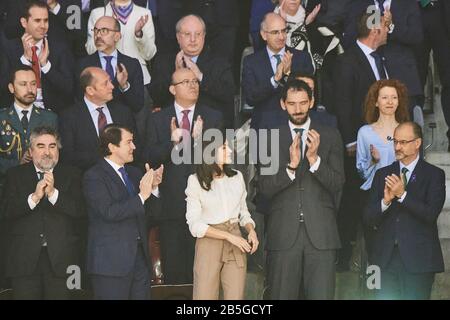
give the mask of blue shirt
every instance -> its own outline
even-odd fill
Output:
[[[365,125],[359,129],[357,137],[357,142],[356,165],[359,175],[366,181],[361,185],[360,189],[365,190],[369,190],[371,187],[373,178],[377,170],[391,164],[396,160],[394,146],[392,141],[385,142],[373,128],[372,125]],[[380,159],[377,163],[373,164],[370,149],[371,144],[379,151]]]

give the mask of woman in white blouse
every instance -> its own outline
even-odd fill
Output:
[[[187,209],[186,218],[192,235],[197,238],[195,251],[194,266],[194,277],[193,300],[217,300],[219,296],[219,289],[221,284],[222,286],[224,300],[239,300],[244,298],[245,281],[247,268],[246,253],[253,254],[257,249],[259,244],[255,230],[255,224],[251,217],[246,204],[246,188],[242,173],[228,167],[231,160],[231,150],[226,143],[214,150],[213,155],[215,161],[211,164],[204,163],[197,166],[196,174],[189,176],[186,192]],[[242,237],[239,226],[244,227],[248,234],[247,240]]]

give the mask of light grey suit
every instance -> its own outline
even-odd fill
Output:
[[[259,191],[270,200],[270,207],[266,222],[266,242],[268,270],[267,277],[271,299],[298,299],[302,280],[304,285],[306,299],[330,299],[334,298],[335,256],[335,250],[341,247],[336,222],[336,213],[338,208],[344,180],[343,155],[343,143],[337,130],[312,121],[310,127],[320,133],[320,143],[318,154],[321,160],[318,170],[311,174],[309,163],[305,156],[296,172],[296,177],[292,182],[286,171],[286,165],[290,160],[289,148],[292,142],[292,136],[288,124],[279,127],[280,168],[277,174],[269,176],[261,176],[259,180]],[[303,213],[304,222],[300,222],[300,213]]]

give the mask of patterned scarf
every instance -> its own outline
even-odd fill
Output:
[[[125,6],[116,6],[114,1],[111,1],[110,3],[114,15],[122,24],[126,25],[129,17],[133,9],[134,4],[132,0],[129,5]]]

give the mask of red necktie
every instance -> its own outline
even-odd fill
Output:
[[[183,140],[184,142],[188,142],[189,141],[190,133],[190,123],[188,115],[190,111],[191,110],[184,110],[182,111],[183,115],[181,123],[181,127],[183,130]]]
[[[38,61],[37,50],[37,46],[33,46],[32,49],[32,68],[36,76],[37,86],[37,88],[41,88],[40,70],[39,59]]]
[[[99,134],[101,133],[104,128],[107,124],[106,116],[105,115],[102,110],[103,108],[104,107],[100,107],[96,109],[99,113],[98,118],[98,128]]]

